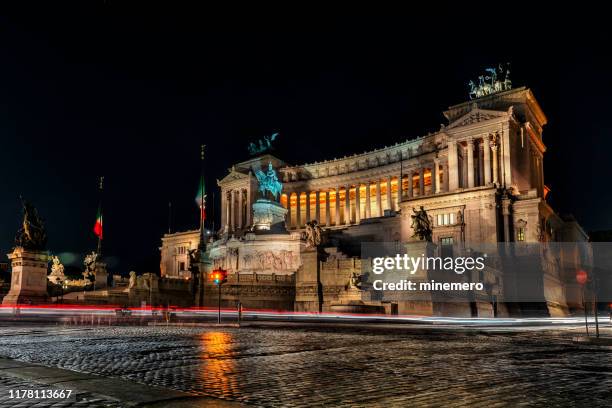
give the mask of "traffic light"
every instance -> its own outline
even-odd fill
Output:
[[[587,282],[588,278],[588,275],[586,271],[582,270],[578,270],[576,274],[576,278],[577,282],[581,285],[583,285]]]
[[[227,271],[220,268],[218,269],[213,270],[209,276],[209,280],[213,283],[217,285],[221,285],[227,281]]]

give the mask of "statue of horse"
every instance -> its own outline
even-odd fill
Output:
[[[272,166],[272,162],[269,162],[268,170],[266,174],[262,170],[258,170],[254,173],[259,183],[258,191],[262,194],[262,196],[266,197],[268,192],[270,193],[274,200],[278,200],[280,196],[282,189],[282,183],[279,181],[275,171]]]
[[[22,226],[18,231],[15,240],[16,246],[23,247],[24,249],[37,250],[44,250],[47,242],[47,237],[42,218],[38,214],[36,208],[31,204],[20,197],[22,202],[23,212],[24,216],[23,217]]]

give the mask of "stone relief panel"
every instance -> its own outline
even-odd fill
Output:
[[[217,256],[212,258],[214,268],[222,268],[226,270],[230,273],[243,272],[257,272],[261,271],[272,272],[292,272],[298,269],[300,265],[300,256],[294,251],[285,249],[279,250],[269,250],[239,251],[238,248],[228,248],[227,250],[217,254]]]
[[[241,261],[241,269],[248,270],[266,270],[281,271],[294,270],[298,268],[298,258],[293,251],[287,250],[274,251],[269,250],[265,251],[257,251],[243,255]]]

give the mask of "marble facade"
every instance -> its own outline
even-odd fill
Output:
[[[433,133],[360,154],[300,165],[291,165],[269,154],[233,165],[218,183],[221,193],[221,227],[218,232],[219,240],[210,247],[210,256],[214,263],[232,273],[296,275],[297,297],[314,288],[305,288],[299,278],[306,254],[299,236],[308,221],[317,220],[322,227],[357,244],[362,240],[407,241],[414,235],[409,221],[413,208],[424,207],[433,219],[433,242],[438,245],[479,243],[559,241],[571,235],[573,241],[586,241],[588,237],[576,222],[569,222],[558,215],[545,200],[549,190],[544,181],[543,161],[546,148],[541,135],[547,119],[530,89],[523,87],[499,92],[449,107],[444,113],[448,123]],[[257,180],[253,173],[253,168],[269,163],[279,172],[283,187],[280,203],[286,210],[285,224],[289,234],[280,244],[253,235],[253,204],[257,199]],[[164,235],[162,247],[162,277],[181,277],[180,258],[177,249],[182,245],[197,247],[198,231]],[[567,277],[550,273],[544,278],[549,312],[554,315],[564,315],[569,310],[564,298]],[[347,277],[342,274],[335,286],[342,287]],[[324,293],[326,288],[315,289]],[[239,247],[240,255],[234,255]]]

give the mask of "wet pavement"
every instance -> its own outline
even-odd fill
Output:
[[[159,327],[76,327],[48,326],[30,327],[0,327],[0,356],[36,364],[104,376],[257,406],[488,406],[610,406],[612,399],[612,348],[573,344],[570,330],[559,332],[533,330],[513,333],[475,333],[425,331],[418,333],[342,330],[338,328],[310,329]],[[0,392],[5,393],[6,385],[0,371]]]

